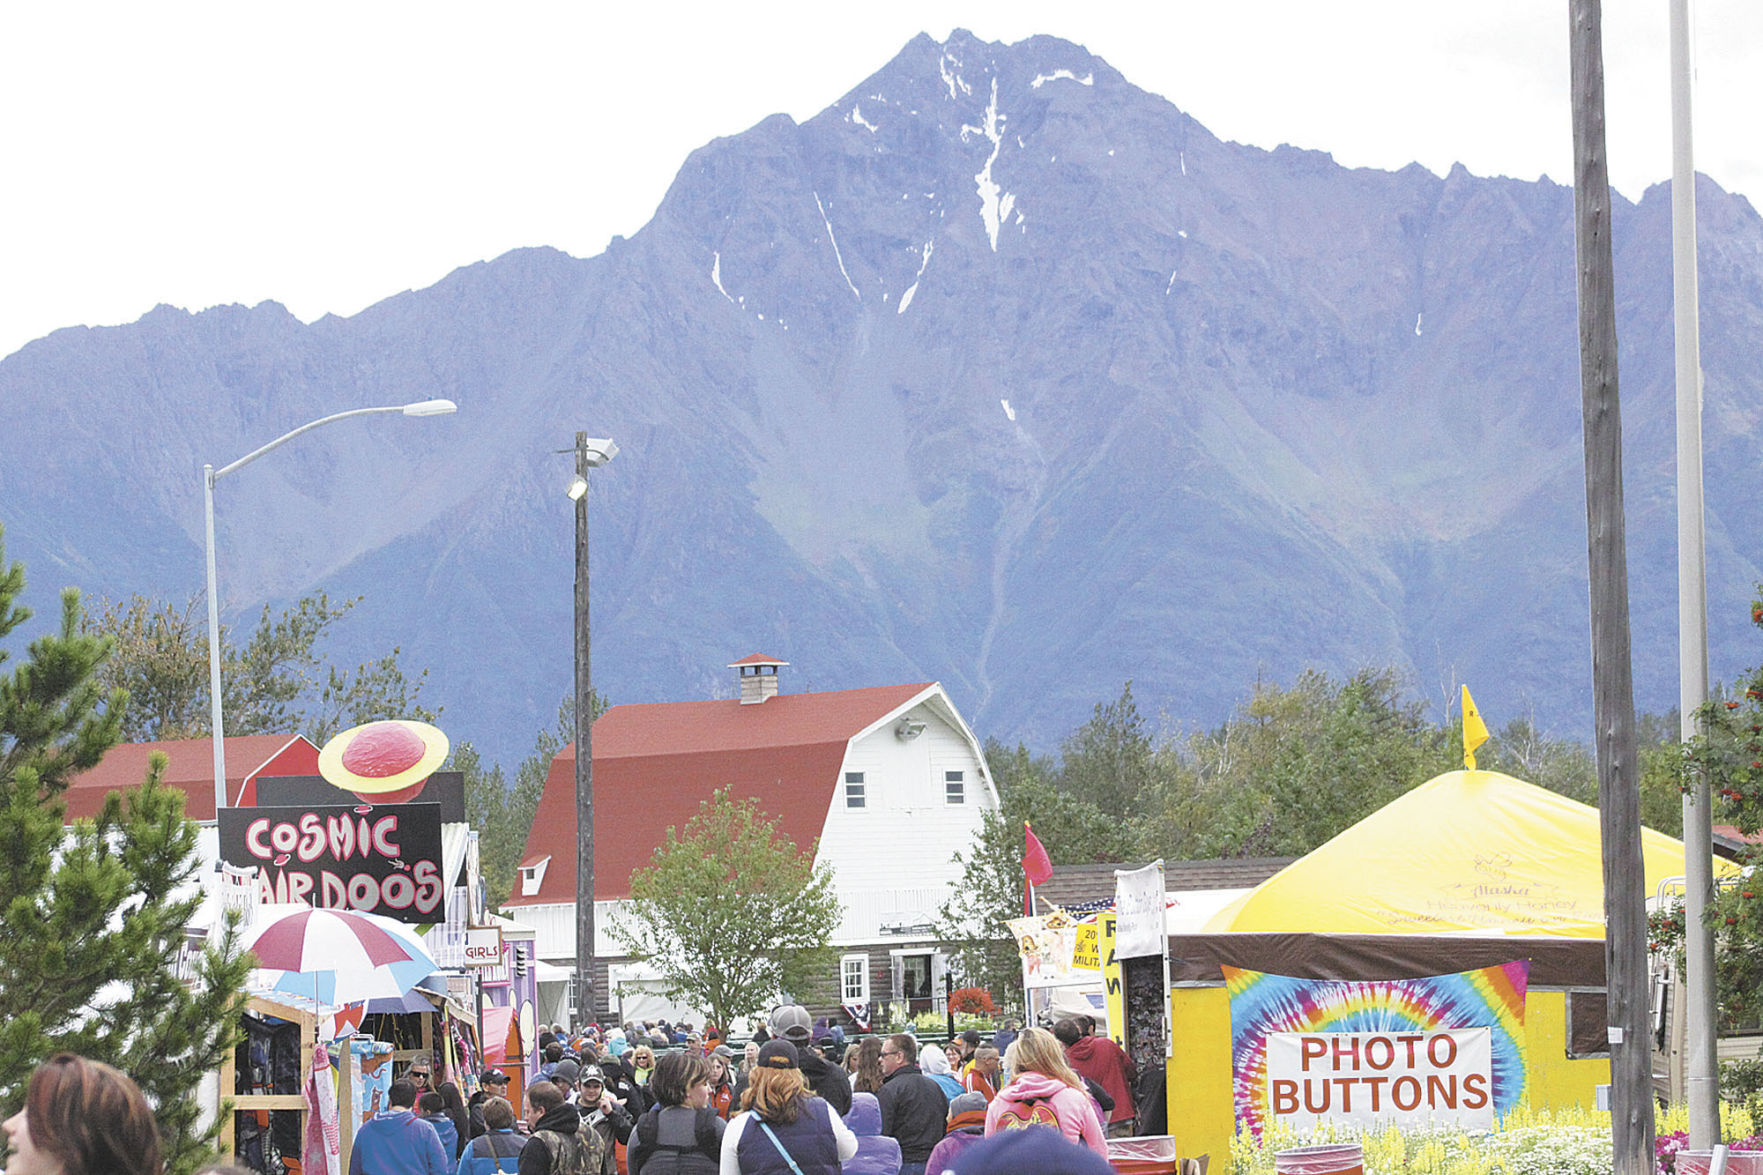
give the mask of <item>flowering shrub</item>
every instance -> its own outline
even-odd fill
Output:
[[[1531,1175],[1608,1175],[1613,1166],[1609,1113],[1584,1110],[1534,1111],[1521,1107],[1506,1117],[1503,1129],[1490,1133],[1446,1129],[1406,1131],[1393,1127],[1359,1133],[1326,1130],[1302,1138],[1280,1130],[1268,1130],[1259,1141],[1246,1133],[1239,1135],[1232,1152],[1230,1175],[1274,1175],[1276,1152],[1291,1147],[1322,1142],[1356,1140],[1362,1145],[1365,1175]]]
[[[1610,1114],[1582,1109],[1539,1111],[1521,1107],[1506,1117],[1501,1128],[1491,1133],[1448,1129],[1403,1131],[1394,1127],[1362,1132],[1324,1128],[1316,1134],[1300,1137],[1284,1129],[1269,1129],[1259,1141],[1245,1131],[1235,1141],[1227,1175],[1273,1175],[1277,1151],[1317,1143],[1357,1140],[1362,1146],[1365,1175],[1609,1175],[1613,1167]],[[1674,1175],[1676,1154],[1687,1146],[1688,1107],[1678,1104],[1658,1114],[1656,1151],[1659,1175]],[[1752,1115],[1745,1105],[1721,1103],[1721,1136],[1733,1150],[1763,1150],[1763,1135],[1754,1131]]]
[[[1676,1170],[1677,1154],[1689,1146],[1687,1131],[1678,1130],[1670,1133],[1657,1133],[1655,1145],[1658,1175],[1672,1175]],[[1763,1136],[1752,1135],[1728,1143],[1731,1151],[1763,1151]]]
[[[989,991],[982,987],[973,986],[956,989],[949,995],[949,1009],[958,1014],[973,1014],[989,1016],[996,1016],[997,1008]]]
[[[1747,837],[1763,829],[1763,668],[1751,669],[1696,710],[1701,731],[1687,746],[1682,784],[1687,787],[1693,771],[1706,775],[1716,819],[1731,822]],[[1721,885],[1707,912],[1707,923],[1715,936],[1717,993],[1723,1016],[1742,1022],[1763,1014],[1763,884],[1747,879]],[[1740,863],[1747,866],[1763,865],[1763,846],[1748,843],[1741,852]],[[1763,629],[1763,598],[1756,600],[1750,612],[1754,624]],[[1660,941],[1650,924],[1650,941]]]
[[[1613,1167],[1610,1114],[1578,1108],[1539,1112],[1522,1106],[1506,1117],[1500,1129],[1490,1133],[1449,1129],[1403,1131],[1394,1127],[1358,1133],[1327,1128],[1303,1138],[1283,1129],[1269,1129],[1259,1141],[1245,1131],[1235,1141],[1228,1175],[1273,1175],[1277,1151],[1309,1144],[1352,1140],[1361,1143],[1366,1175],[1609,1175]],[[1658,1114],[1656,1151],[1659,1175],[1674,1175],[1676,1154],[1687,1146],[1688,1108],[1679,1103]],[[1721,1103],[1721,1136],[1733,1150],[1763,1150],[1763,1136],[1754,1131],[1752,1115],[1743,1104]]]

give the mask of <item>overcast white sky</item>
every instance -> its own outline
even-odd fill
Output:
[[[1076,41],[1224,137],[1271,148],[1283,142],[1330,151],[1342,164],[1397,168],[1415,160],[1441,174],[1459,160],[1476,173],[1570,180],[1566,0],[1477,0],[1472,4],[1395,0],[1165,0],[1125,4],[1104,0],[898,0],[867,6],[773,0],[760,4],[609,3],[473,5],[427,2],[19,3],[0,5],[0,357],[59,326],[130,322],[161,301],[191,309],[277,299],[303,319],[347,313],[514,247],[547,244],[584,257],[645,224],[689,150],[780,111],[808,119],[882,65],[920,30],[942,39],[956,26],[1008,43],[1042,32]],[[1763,5],[1753,0],[1702,0],[1695,11],[1697,168],[1754,200],[1763,193]],[[1666,0],[1607,0],[1604,13],[1610,166],[1615,186],[1631,199],[1670,173]]]

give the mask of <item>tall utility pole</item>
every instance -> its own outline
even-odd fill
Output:
[[[591,460],[587,433],[578,431],[575,438],[576,479],[569,490],[575,504],[575,581],[574,585],[575,647],[575,712],[576,734],[575,781],[578,835],[576,933],[577,1023],[594,1022],[594,820],[593,811],[589,580],[589,529],[587,479],[590,467],[604,462]]]
[[[1655,1165],[1645,921],[1645,878],[1640,839],[1638,772],[1634,722],[1624,520],[1609,187],[1605,139],[1600,0],[1569,0],[1576,253],[1585,456],[1595,733],[1599,778],[1606,918],[1606,975],[1612,1084],[1611,1104],[1615,1175],[1650,1175]]]
[[[1696,214],[1691,107],[1689,0],[1672,0],[1670,7],[1670,57],[1673,157],[1672,202],[1676,374],[1681,736],[1686,743],[1699,732],[1698,712],[1707,699],[1707,657],[1704,489],[1701,434],[1702,395],[1700,370]],[[1714,939],[1703,917],[1713,898],[1711,815],[1708,776],[1697,769],[1682,802],[1685,867],[1687,1078],[1685,1094],[1689,1110],[1689,1146],[1708,1150],[1720,1141],[1715,1019]]]
[[[593,718],[590,652],[588,470],[605,465],[618,454],[618,446],[609,438],[592,438],[578,431],[573,450],[576,460],[575,475],[566,492],[575,505],[575,577],[574,592],[575,646],[575,715],[576,737],[575,780],[578,838],[576,892],[576,1014],[578,1022],[595,1020],[594,966],[595,907],[594,902],[594,847],[592,725]]]

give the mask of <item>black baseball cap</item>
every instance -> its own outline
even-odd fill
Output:
[[[496,1084],[507,1085],[510,1081],[509,1076],[500,1069],[484,1069],[480,1075],[480,1083],[487,1085]]]
[[[758,1067],[778,1069],[800,1069],[799,1053],[794,1044],[786,1040],[773,1039],[760,1047],[756,1063]]]

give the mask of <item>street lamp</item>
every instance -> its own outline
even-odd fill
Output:
[[[594,845],[592,770],[589,574],[588,470],[606,465],[618,454],[618,446],[609,438],[591,438],[579,431],[575,438],[576,471],[565,493],[575,505],[575,717],[577,733],[575,766],[576,812],[578,828],[576,928],[576,1014],[579,1020],[593,1015]]]
[[[203,466],[205,518],[206,575],[211,703],[211,725],[216,821],[222,808],[226,806],[226,779],[223,728],[218,595],[215,552],[214,485],[218,479],[246,465],[301,434],[330,423],[356,416],[394,413],[415,417],[448,414],[456,411],[456,403],[447,399],[430,399],[402,405],[361,408],[325,416],[298,427],[218,470],[209,465]]]

